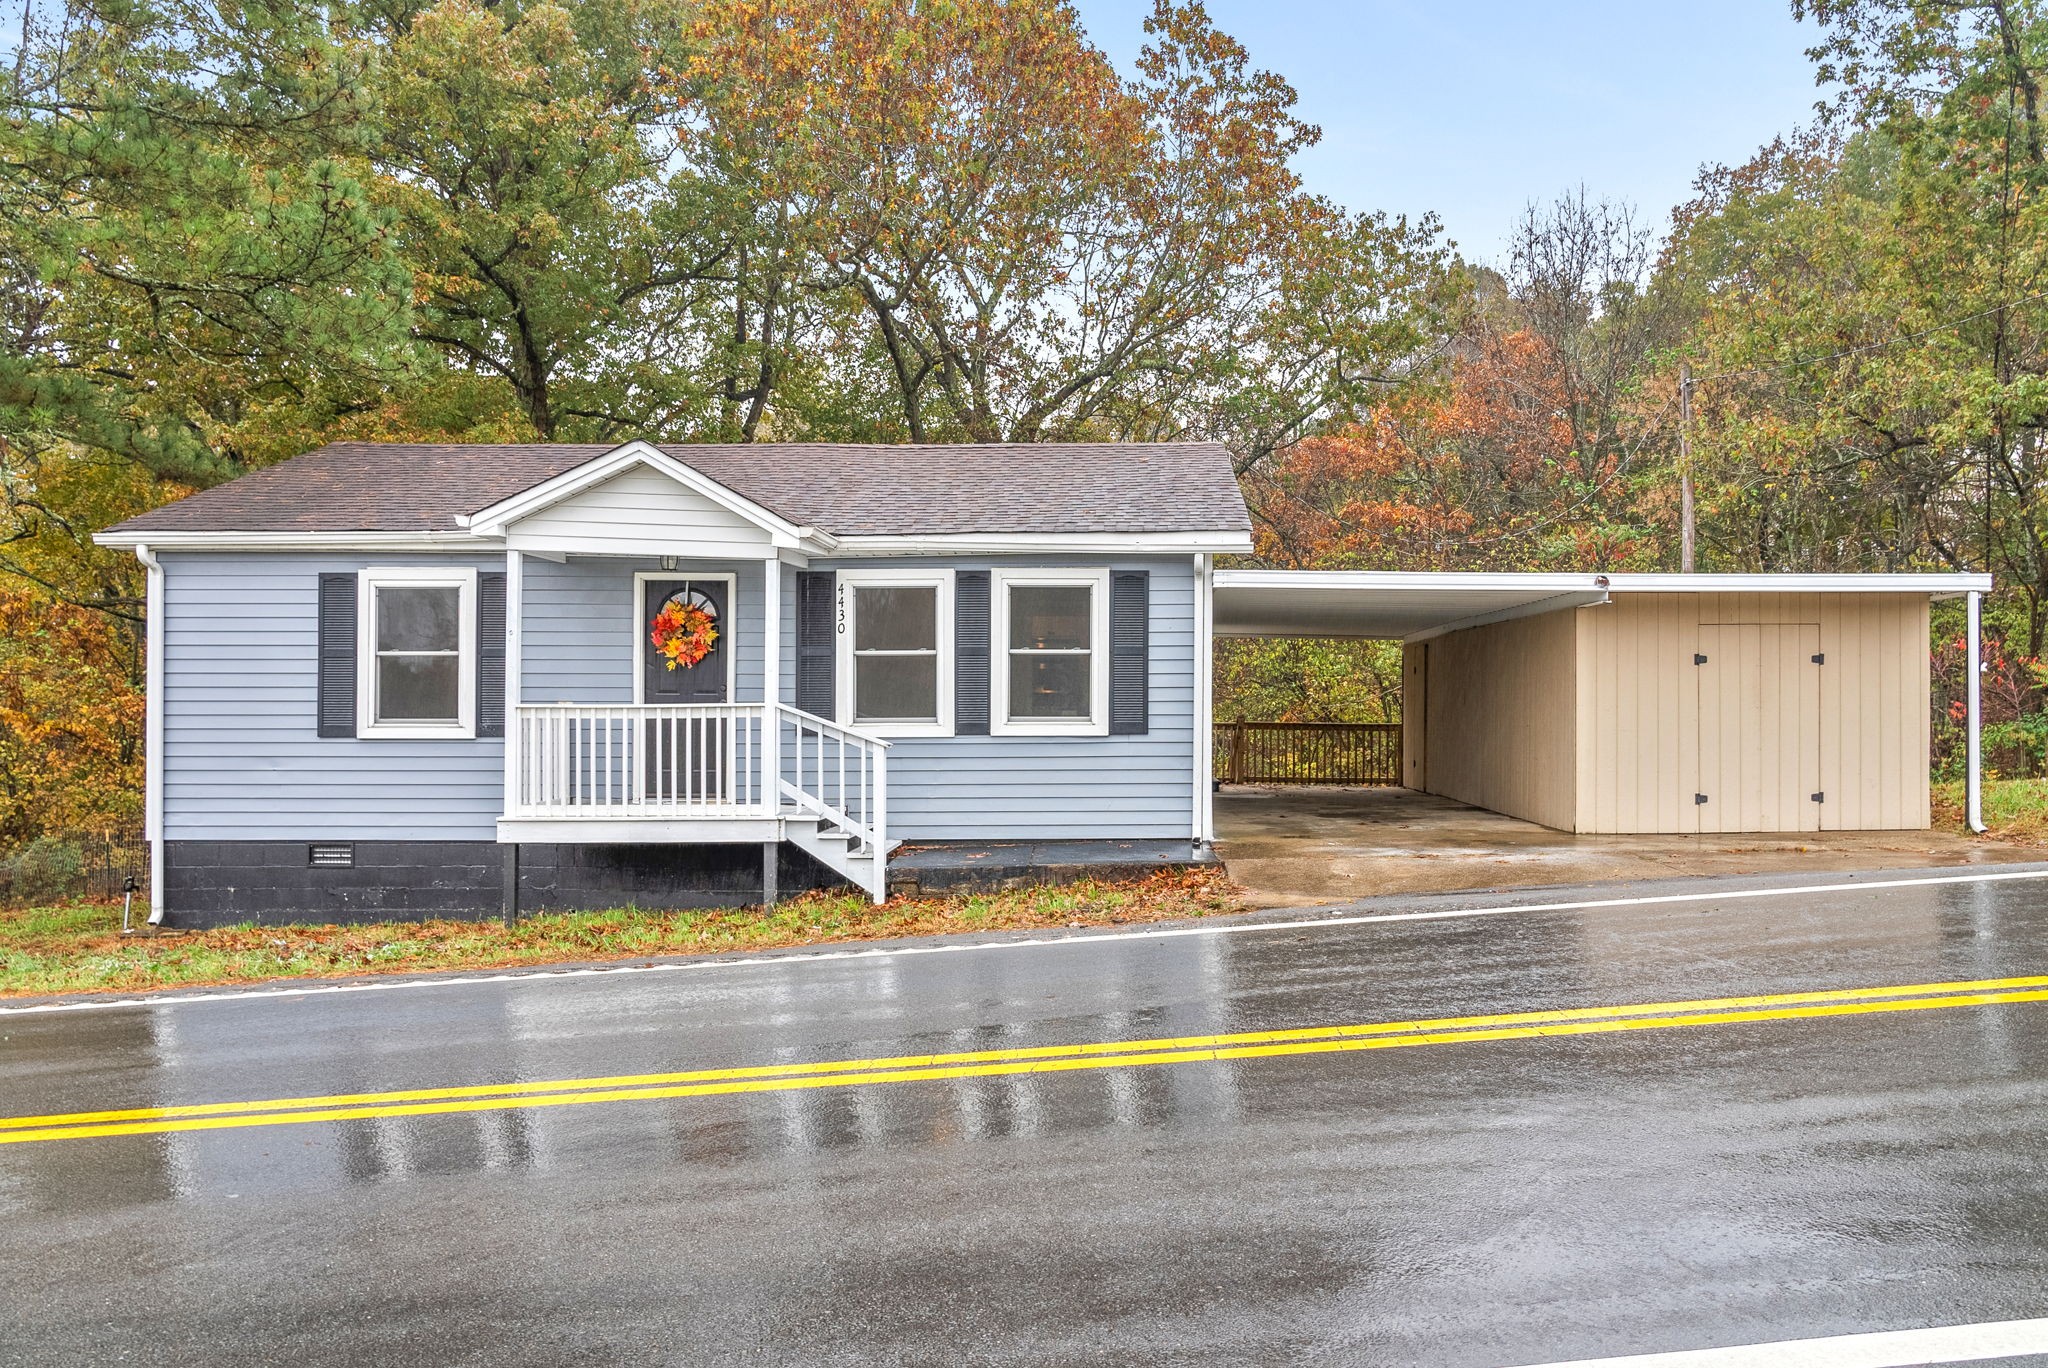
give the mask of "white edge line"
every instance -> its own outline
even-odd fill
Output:
[[[1569,1361],[1535,1366],[1531,1368],[1911,1368],[1915,1365],[1974,1362],[2048,1352],[2048,1319],[2030,1319],[1785,1341],[1743,1346]]]
[[[286,998],[355,993],[545,981],[613,975],[680,972],[1079,945],[1196,936],[1214,936],[1536,913],[1759,899],[1810,894],[2048,879],[2048,869],[1973,874],[1558,902],[1308,918],[1253,923],[1207,924],[1107,933],[833,951],[819,950],[725,958],[706,958],[677,963],[609,965],[414,979],[354,981],[219,992],[105,998],[0,1008],[0,1016],[8,1016]]]

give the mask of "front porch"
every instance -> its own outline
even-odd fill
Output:
[[[898,844],[888,837],[890,743],[777,702],[718,702],[714,704],[520,704],[516,707],[507,749],[506,815],[497,823],[499,842],[561,844],[714,844],[790,842],[881,900],[887,896],[887,854]]]
[[[885,857],[897,843],[887,836],[887,742],[782,704],[760,703],[684,705],[518,704],[507,746],[508,799],[498,827],[500,841],[515,843],[616,844],[791,842],[880,899],[886,896]]]

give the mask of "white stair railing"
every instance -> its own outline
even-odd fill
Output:
[[[777,704],[781,772],[777,783],[782,799],[847,833],[855,843],[854,854],[872,854],[879,868],[891,845],[887,836],[887,740],[836,723],[785,704]]]

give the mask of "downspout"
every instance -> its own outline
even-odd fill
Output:
[[[161,563],[147,545],[136,545],[136,556],[146,571],[145,622],[145,832],[150,852],[149,890],[151,926],[161,924],[165,909],[164,870],[165,866],[163,757],[164,751],[164,571]]]
[[[1982,668],[1980,636],[1981,592],[1973,590],[1967,594],[1966,696],[1967,704],[1966,743],[1967,767],[1966,790],[1966,822],[1973,833],[1982,834],[1986,829],[1982,816],[1981,791],[1981,677]]]
[[[1198,553],[1194,558],[1195,594],[1195,698],[1193,776],[1193,845],[1197,854],[1214,843],[1213,795],[1213,679],[1214,663],[1213,612],[1213,557]]]

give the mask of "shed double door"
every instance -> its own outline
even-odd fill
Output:
[[[1821,694],[1820,628],[1812,624],[1701,625],[1696,660],[1698,747],[1698,788],[1693,801],[1699,832],[1793,832],[1821,830],[1822,809],[1820,748]]]

